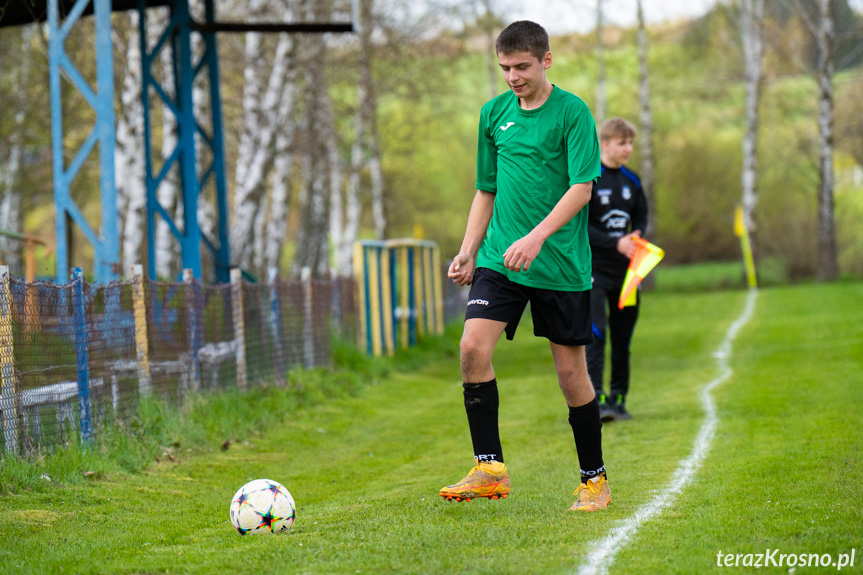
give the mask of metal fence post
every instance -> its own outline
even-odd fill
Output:
[[[231,293],[236,363],[236,373],[237,385],[240,390],[246,389],[246,361],[245,338],[244,311],[242,292],[242,271],[238,268],[231,268],[230,273]]]
[[[303,335],[304,343],[303,348],[304,366],[311,369],[315,364],[315,348],[313,324],[313,311],[312,276],[310,267],[303,267],[301,270],[301,277],[303,292]]]
[[[0,379],[0,390],[3,430],[5,451],[19,454],[18,429],[20,410],[14,363],[13,320],[13,303],[10,286],[9,266],[2,265],[0,269]]]
[[[433,279],[434,301],[435,333],[441,336],[444,332],[443,294],[442,287],[442,272],[440,256],[440,248],[436,244],[432,249],[432,268],[431,272]]]
[[[86,314],[84,296],[84,280],[81,268],[75,267],[72,274],[72,294],[73,310],[74,338],[78,387],[78,410],[81,438],[83,442],[88,443],[92,440],[90,396],[88,337],[86,321]]]
[[[410,302],[411,293],[409,287],[410,277],[409,273],[408,258],[409,247],[404,245],[394,248],[399,255],[397,264],[398,270],[399,283],[398,287],[399,301],[398,313],[399,319],[399,334],[400,348],[405,349],[411,345],[412,323],[412,319],[414,312]]]
[[[366,354],[371,353],[371,348],[370,329],[368,315],[368,279],[367,272],[366,251],[361,241],[355,241],[353,247],[353,271],[356,282],[357,322],[357,344],[360,349],[366,349]]]
[[[197,393],[200,387],[200,371],[198,359],[200,344],[198,336],[198,320],[199,316],[198,303],[195,291],[195,280],[193,272],[190,268],[183,269],[183,281],[186,285],[185,290],[188,348],[191,355],[189,370],[189,376],[191,388],[193,392]]]
[[[151,395],[151,378],[148,349],[148,333],[143,268],[142,264],[132,265],[133,293],[133,304],[135,324],[135,334],[137,369],[139,382],[139,393],[143,398]]]
[[[281,320],[278,285],[278,268],[271,266],[268,271],[269,305],[269,322],[272,334],[274,349],[274,366],[277,386],[286,386],[283,349],[282,344]]]

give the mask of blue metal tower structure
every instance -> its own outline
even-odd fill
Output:
[[[216,278],[219,283],[229,283],[230,251],[228,233],[227,195],[217,50],[214,31],[200,32],[205,46],[204,53],[198,62],[194,62],[192,51],[192,35],[195,31],[188,0],[174,0],[171,6],[171,17],[152,50],[147,47],[147,20],[145,0],[138,0],[139,22],[143,75],[142,103],[144,112],[145,176],[147,195],[147,240],[149,276],[156,278],[155,232],[157,216],[163,218],[180,245],[183,269],[191,269],[194,277],[201,278],[201,241],[212,251]],[[150,112],[150,87],[175,116],[178,129],[177,146],[165,156],[163,167],[155,175],[152,153],[152,134]],[[178,226],[171,215],[158,201],[157,190],[174,164],[178,165],[184,206],[182,226]],[[197,218],[198,198],[201,190],[212,177],[216,190],[217,226],[218,238],[215,242],[201,233]],[[207,70],[210,90],[210,124],[213,132],[208,134],[194,116],[193,85],[196,77]],[[155,78],[152,68],[153,63],[169,44],[173,55],[175,95],[171,97]],[[195,134],[211,151],[212,160],[199,179]],[[205,0],[206,24],[215,24],[214,0]]]
[[[229,282],[230,257],[226,173],[216,33],[279,32],[296,33],[353,32],[358,30],[358,0],[351,0],[352,21],[348,23],[224,23],[216,21],[215,0],[204,0],[204,22],[198,22],[192,17],[188,0],[12,0],[0,8],[0,26],[12,26],[47,20],[49,27],[49,66],[57,246],[57,281],[63,283],[69,279],[69,238],[72,225],[77,225],[94,250],[94,278],[97,283],[108,283],[123,275],[119,268],[120,248],[114,164],[115,136],[113,53],[111,11],[138,9],[142,59],[142,102],[144,113],[145,180],[147,197],[147,230],[148,270],[151,279],[156,277],[155,233],[157,216],[163,218],[180,246],[182,266],[201,279],[201,242],[212,252],[217,282]],[[64,142],[62,77],[80,93],[96,114],[94,126],[70,162],[66,164]],[[98,143],[101,216],[100,226],[96,228],[87,220],[71,194],[72,183]],[[95,91],[69,58],[66,43],[69,33],[82,16],[93,14],[95,35],[96,87]],[[154,173],[150,103],[151,89],[176,118],[178,133],[176,148],[169,151],[158,173]],[[183,207],[183,221],[179,224],[158,201],[157,189],[175,165],[179,174]],[[201,232],[197,216],[199,194],[212,181],[214,186],[217,215],[217,238],[209,238]],[[147,45],[147,8],[169,5],[172,16],[152,48]],[[152,65],[162,50],[171,49],[174,74],[174,96],[169,95],[153,74]],[[199,122],[194,110],[193,87],[195,79],[204,73],[209,85],[210,104],[208,122]],[[193,33],[200,34],[205,49],[196,62],[192,50]],[[211,164],[202,167],[196,137],[210,150]]]
[[[97,85],[95,92],[65,53],[65,40],[91,0],[77,0],[61,24],[60,17],[59,0],[50,0],[48,4],[49,46],[49,71],[51,98],[52,141],[57,243],[56,261],[58,283],[69,280],[69,266],[67,237],[70,220],[76,224],[94,248],[94,274],[97,282],[106,283],[118,278],[119,250],[114,163],[115,146],[113,68],[110,15],[111,11],[111,0],[92,0],[95,23],[95,50],[97,55],[96,64]],[[93,128],[69,165],[65,165],[63,137],[61,85],[61,72],[82,95],[95,112],[96,118]],[[101,202],[101,229],[98,234],[80,211],[70,193],[70,185],[97,143],[99,144],[99,158]]]

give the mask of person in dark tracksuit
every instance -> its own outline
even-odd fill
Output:
[[[646,230],[648,207],[639,177],[625,166],[632,151],[636,130],[632,124],[621,118],[613,118],[603,123],[600,130],[600,141],[602,172],[596,183],[589,205],[588,231],[592,257],[592,274],[591,307],[594,337],[594,342],[587,345],[586,356],[589,375],[600,403],[600,418],[604,421],[622,420],[631,418],[625,407],[630,378],[630,344],[639,311],[638,303],[620,310],[617,305],[630,259],[635,249],[634,237],[641,237]],[[611,369],[609,394],[604,393],[603,377],[606,342],[609,338],[611,346]]]

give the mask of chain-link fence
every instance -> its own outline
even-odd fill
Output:
[[[236,274],[230,284],[206,286],[193,279],[180,283],[147,282],[139,275],[132,280],[103,286],[87,284],[79,274],[67,285],[28,283],[9,276],[7,268],[0,270],[0,453],[25,454],[62,445],[74,439],[88,441],[114,422],[129,421],[142,397],[152,396],[177,406],[186,394],[213,390],[275,384],[284,385],[286,371],[296,367],[311,368],[330,364],[333,333],[352,341],[357,335],[356,284],[352,278],[287,280],[272,280],[264,284],[248,284]]]

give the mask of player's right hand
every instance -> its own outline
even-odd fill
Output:
[[[640,230],[636,230],[619,238],[617,245],[618,252],[630,259],[631,259],[635,251],[636,247],[634,240],[635,236],[640,238],[641,234]]]
[[[475,265],[474,260],[466,254],[461,253],[454,257],[448,271],[448,276],[456,285],[461,286],[469,285],[471,283]]]

